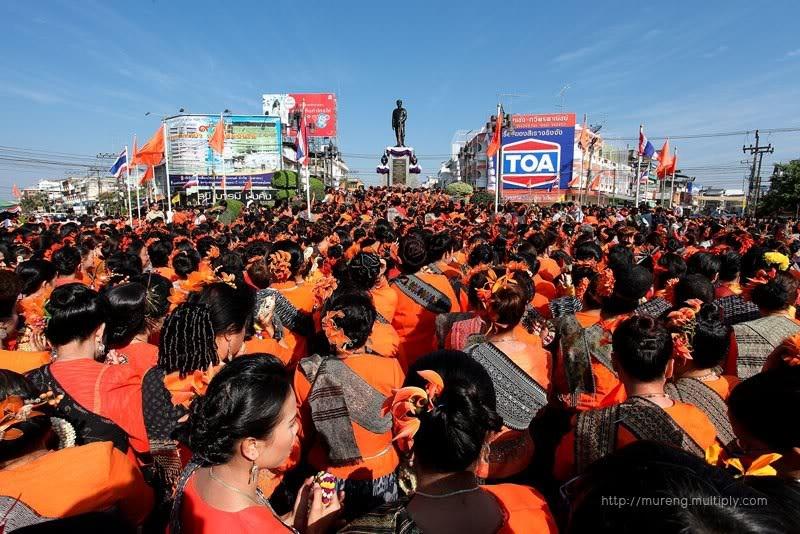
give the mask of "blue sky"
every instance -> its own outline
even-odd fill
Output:
[[[527,96],[504,99],[509,112],[555,112],[560,88],[567,83],[566,110],[589,114],[589,122],[603,122],[605,136],[636,137],[640,121],[652,136],[800,126],[800,42],[796,30],[800,1],[745,2],[530,2],[367,2],[145,1],[135,2],[58,1],[0,3],[4,29],[0,34],[0,146],[85,155],[117,151],[137,133],[141,140],[158,128],[157,117],[178,111],[217,113],[226,107],[237,113],[261,113],[260,94],[274,92],[336,92],[339,100],[339,145],[351,169],[373,171],[382,149],[394,140],[389,118],[395,99],[402,98],[409,112],[406,143],[416,147],[425,174],[434,174],[447,153],[454,130],[477,128],[493,113],[499,94],[508,93]],[[741,187],[743,172],[734,168],[745,158],[740,147],[754,138],[742,136],[672,141],[679,150],[680,167],[695,168],[701,184]],[[8,197],[12,182],[24,186],[44,177],[63,177],[64,168],[22,167],[0,159],[0,197]],[[800,156],[800,132],[762,136],[776,147],[774,156],[765,157],[765,175],[772,169],[768,163]]]

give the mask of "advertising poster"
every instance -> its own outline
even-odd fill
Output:
[[[309,137],[335,137],[337,133],[337,106],[336,95],[332,93],[283,93],[281,94],[262,94],[262,111],[265,116],[278,117],[283,124],[291,125],[290,114],[296,110],[300,111],[305,103],[306,119],[314,125],[313,130],[309,131]],[[297,132],[289,132],[289,136],[294,136]]]
[[[520,201],[531,201],[542,200],[544,193],[554,194],[561,190],[566,189],[572,177],[575,127],[575,113],[555,113],[553,114],[512,114],[512,128],[505,131],[502,139],[503,149],[503,198]]]
[[[171,188],[176,191],[197,180],[201,189],[220,187],[224,175],[226,188],[241,189],[252,178],[253,189],[270,187],[272,175],[280,169],[281,139],[280,118],[257,115],[237,115],[225,116],[225,138],[223,154],[218,154],[209,147],[209,140],[219,120],[219,115],[181,115],[167,119],[169,168]]]

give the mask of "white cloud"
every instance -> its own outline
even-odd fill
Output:
[[[578,59],[587,55],[592,51],[592,47],[583,47],[578,49],[560,54],[553,59],[553,62],[557,63],[561,63]]]
[[[790,58],[800,56],[800,48],[792,51],[787,52],[785,55],[786,58]]]

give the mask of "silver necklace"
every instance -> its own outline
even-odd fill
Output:
[[[227,483],[215,475],[213,471],[213,466],[209,470],[209,477],[228,489],[243,496],[249,500],[260,506],[264,506],[264,503],[260,501],[243,491]]]
[[[456,495],[470,493],[479,490],[481,486],[476,486],[476,487],[458,490],[442,494],[430,494],[419,491],[415,491],[415,495],[421,496],[434,499],[439,499],[451,497]]]

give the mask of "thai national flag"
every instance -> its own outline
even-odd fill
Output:
[[[297,137],[297,162],[303,166],[306,166],[308,162],[308,147],[307,140],[305,136],[305,118],[304,113],[301,115]]]
[[[644,133],[642,125],[640,126],[639,139],[638,152],[640,156],[643,156],[651,159],[655,152],[654,146],[651,144]]]
[[[108,172],[116,178],[119,178],[126,171],[127,167],[127,149],[122,151]]]

